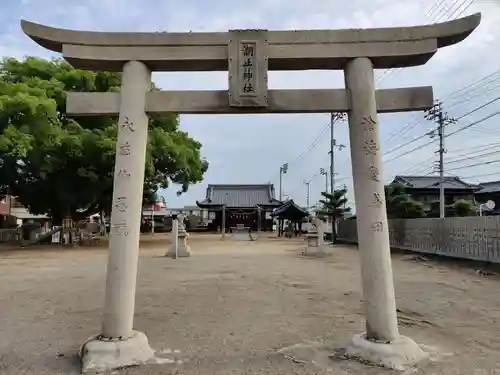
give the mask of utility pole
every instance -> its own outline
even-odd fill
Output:
[[[340,121],[345,120],[345,113],[336,112],[332,112],[330,116],[330,152],[329,150],[330,158],[330,192],[333,196],[335,188],[335,164],[334,153],[336,149],[341,150],[346,146],[344,145],[337,145],[336,140],[334,136],[334,124]]]
[[[444,140],[445,136],[444,131],[444,127],[457,121],[457,120],[447,115],[447,113],[443,112],[441,101],[436,101],[433,107],[427,111],[425,118],[428,120],[433,121],[437,124],[437,129],[434,129],[426,134],[433,138],[437,135],[439,138],[439,148],[437,152],[439,155],[439,161],[438,168],[440,176],[440,217],[441,219],[445,218],[445,205],[444,182],[444,154],[446,151],[444,145]]]
[[[306,186],[306,203],[307,211],[309,211],[310,205],[310,186],[311,180],[308,181],[304,180],[303,182]]]
[[[284,163],[280,168],[279,187],[279,200],[282,201],[283,196],[282,183],[282,179],[283,175],[287,173],[288,167],[288,163]]]
[[[325,175],[325,193],[328,193],[328,171],[324,168],[320,168],[320,175]]]

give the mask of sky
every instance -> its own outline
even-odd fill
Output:
[[[21,32],[20,19],[62,28],[102,31],[226,31],[230,29],[258,29],[281,30],[363,28],[419,25],[445,21],[481,11],[484,16],[481,25],[468,39],[456,45],[441,49],[425,66],[376,72],[377,88],[433,85],[436,99],[440,99],[447,114],[459,120],[445,128],[445,134],[457,133],[445,138],[445,174],[463,177],[468,182],[500,180],[499,134],[498,130],[500,103],[500,80],[500,0],[304,0],[182,0],[3,0],[0,16],[0,55],[21,58],[25,56],[53,57],[57,55],[38,46]],[[318,175],[321,168],[329,169],[329,114],[268,115],[181,115],[180,127],[203,144],[202,154],[211,164],[203,182],[192,186],[186,194],[177,198],[175,185],[162,193],[169,207],[192,205],[204,198],[207,184],[247,184],[274,183],[278,195],[280,165],[288,163],[288,173],[283,176],[283,194],[305,206],[307,189],[304,181],[310,181],[310,204],[316,203],[325,187],[325,176]],[[388,183],[398,174],[432,174],[437,158],[437,137],[425,136],[436,124],[426,120],[422,112],[379,115],[385,179]],[[269,89],[344,88],[343,73],[335,71],[269,72]],[[200,73],[155,73],[152,78],[160,88],[167,90],[227,90],[227,72],[204,72]],[[337,144],[347,146],[335,152],[336,187],[348,186],[348,199],[353,200],[348,130],[346,122],[339,122],[334,129]],[[473,124],[492,114],[490,119]]]

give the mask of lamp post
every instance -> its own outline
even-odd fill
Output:
[[[328,193],[328,172],[325,168],[321,168],[320,171],[320,175],[324,175],[325,177],[325,193]]]
[[[310,186],[311,180],[308,181],[304,180],[303,182],[306,186],[306,203],[307,211],[309,211],[310,197]]]
[[[334,124],[339,121],[342,121],[346,119],[346,113],[331,113],[330,118],[330,138],[331,138],[329,155],[330,153],[330,193],[333,194],[335,189],[335,164],[334,153],[336,149],[340,151],[346,146],[342,144],[337,144],[337,140],[334,137]]]
[[[288,167],[288,163],[284,163],[280,168],[279,188],[279,200],[282,201],[283,196],[282,183],[282,179],[283,175],[287,173]]]

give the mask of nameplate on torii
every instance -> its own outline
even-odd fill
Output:
[[[245,107],[263,108],[268,106],[268,79],[267,75],[268,67],[268,58],[267,51],[268,47],[267,30],[229,30],[228,57],[228,71],[229,89],[228,94],[229,106],[234,108]]]

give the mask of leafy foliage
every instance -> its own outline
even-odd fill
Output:
[[[34,214],[48,213],[57,221],[67,215],[75,217],[91,214],[103,210],[108,213],[111,205],[117,124],[117,118],[113,116],[70,118],[65,113],[65,91],[96,92],[119,91],[121,78],[120,74],[104,72],[92,72],[75,69],[62,60],[46,60],[34,57],[29,57],[21,61],[11,58],[4,59],[0,66],[0,187],[2,194],[9,193],[18,197],[19,201]],[[200,157],[201,144],[178,129],[179,117],[175,114],[150,116],[144,191],[144,201],[149,204],[155,200],[158,187],[167,188],[172,182],[182,185],[181,193],[187,191],[189,185],[202,181],[204,173],[208,167],[208,162]]]
[[[465,200],[456,200],[453,204],[449,205],[445,205],[445,217],[456,217],[475,216],[476,212],[474,211],[472,202]],[[436,218],[440,217],[440,204],[439,199],[430,203],[430,209],[428,213],[427,212],[427,217]]]
[[[454,202],[453,207],[456,216],[462,217],[469,216],[475,216],[475,212],[473,208],[472,202],[465,200],[461,199],[463,200],[458,200]]]
[[[342,218],[352,210],[348,207],[346,207],[347,199],[346,195],[347,191],[345,188],[340,190],[336,190],[331,194],[327,192],[323,192],[321,193],[324,199],[320,200],[321,208],[317,211],[318,217],[331,217],[333,222],[332,225],[333,241],[335,244],[337,236],[335,222],[337,219]]]
[[[408,194],[405,187],[399,184],[394,184],[386,187],[385,191],[386,199],[386,206],[388,218],[420,218],[425,216],[424,204],[416,201]]]

